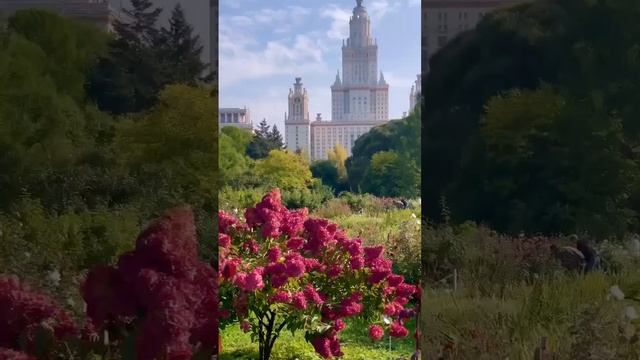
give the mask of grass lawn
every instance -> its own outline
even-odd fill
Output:
[[[395,360],[399,358],[408,359],[414,351],[415,343],[413,335],[416,322],[412,321],[406,325],[410,330],[410,335],[403,339],[392,339],[390,351],[389,346],[389,338],[385,337],[384,341],[373,343],[368,336],[368,324],[353,321],[348,322],[340,337],[343,351],[345,355],[342,359],[347,360]],[[237,325],[227,327],[222,333],[222,349],[219,360],[236,360],[250,359],[254,360],[258,358],[258,345],[252,343],[249,335],[242,332]],[[322,360],[316,354],[311,344],[306,343],[303,332],[296,333],[294,337],[290,332],[283,332],[276,342],[271,360]]]
[[[550,348],[558,353],[560,359],[595,359],[638,360],[640,353],[638,345],[625,340],[619,332],[620,327],[630,324],[623,316],[625,306],[635,306],[636,302],[611,299],[609,295],[611,286],[618,285],[625,290],[638,292],[640,285],[640,273],[613,275],[593,273],[583,277],[570,277],[541,281],[536,285],[510,285],[502,297],[481,296],[468,289],[460,289],[456,292],[428,289],[423,294],[422,322],[430,325],[424,328],[423,348],[429,358],[435,357],[448,340],[455,344],[455,359],[494,360],[498,359],[531,360],[541,337],[547,337]],[[600,357],[589,357],[588,354],[602,353],[604,351],[613,355]]]

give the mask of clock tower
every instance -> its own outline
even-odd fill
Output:
[[[288,113],[285,114],[285,130],[286,146],[289,151],[301,151],[309,157],[310,151],[310,122],[307,90],[304,88],[300,77],[296,77],[294,85],[294,88],[289,90],[288,103]]]

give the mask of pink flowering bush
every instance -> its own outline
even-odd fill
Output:
[[[46,296],[34,291],[14,277],[0,276],[0,359],[34,359],[36,355],[43,357],[50,355],[57,345],[75,336],[78,332],[70,314],[58,306],[53,300]],[[44,345],[45,343],[49,345],[45,350]]]
[[[415,286],[405,283],[403,277],[392,273],[392,264],[384,255],[384,246],[363,247],[361,239],[349,237],[334,224],[324,219],[309,218],[307,209],[289,210],[283,206],[279,190],[272,190],[255,207],[247,209],[242,220],[222,211],[219,214],[219,250],[220,296],[225,323],[238,322],[245,332],[250,332],[259,344],[259,359],[269,359],[274,344],[282,330],[302,331],[317,353],[324,358],[340,357],[343,353],[340,348],[339,335],[346,325],[345,320],[356,317],[364,318],[372,324],[369,333],[372,340],[381,340],[386,334],[397,337],[403,337],[409,334],[403,323],[415,315],[407,306],[417,290]],[[383,320],[385,316],[390,320],[387,326]]]
[[[216,354],[218,345],[217,296],[217,275],[213,267],[199,260],[197,256],[197,242],[193,214],[188,207],[173,209],[152,224],[138,236],[135,249],[120,256],[117,266],[95,268],[90,271],[81,290],[87,306],[87,314],[91,321],[85,331],[90,335],[95,331],[94,336],[108,330],[111,341],[130,342],[135,343],[135,353],[138,360],[168,359],[177,360],[190,359],[196,354]]]

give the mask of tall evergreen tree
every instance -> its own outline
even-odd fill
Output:
[[[126,17],[124,21],[117,19],[114,23],[114,28],[118,36],[117,42],[125,42],[130,45],[137,46],[153,46],[158,43],[160,33],[156,26],[158,18],[162,11],[162,8],[153,8],[153,3],[149,0],[131,0],[132,9],[123,8],[122,11]]]
[[[256,136],[267,139],[270,129],[270,128],[266,121],[266,119],[263,119],[259,124],[258,128],[256,131]]]
[[[274,149],[271,144],[270,137],[271,134],[270,127],[264,118],[259,124],[256,130],[253,138],[247,149],[247,155],[254,159],[259,159],[266,158],[269,154],[270,151]]]
[[[162,28],[160,33],[162,58],[165,62],[168,70],[167,79],[170,83],[178,83],[195,84],[196,80],[201,77],[207,66],[202,62],[201,57],[203,49],[198,35],[193,35],[193,28],[186,20],[182,6],[178,3],[174,8],[169,23],[169,28]]]
[[[122,9],[125,16],[125,20],[116,20],[114,24],[116,36],[109,46],[109,54],[100,60],[90,75],[87,87],[87,93],[90,99],[96,102],[100,109],[115,114],[137,112],[150,108],[155,102],[157,95],[166,82],[161,60],[155,50],[161,42],[160,32],[155,26],[162,9],[154,8],[150,0],[131,0],[131,9]]]
[[[277,149],[279,150],[284,148],[284,145],[283,138],[276,125],[274,124],[271,131],[268,136],[268,139],[273,149]]]

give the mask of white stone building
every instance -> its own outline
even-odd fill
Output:
[[[416,80],[412,86],[410,94],[410,104],[409,113],[413,112],[419,103],[421,99],[421,75],[417,75],[417,79]]]
[[[350,154],[356,140],[375,126],[381,125],[389,120],[389,86],[386,82],[382,73],[378,73],[378,48],[376,40],[372,37],[370,18],[361,0],[356,0],[356,5],[349,23],[350,32],[349,37],[342,45],[342,79],[339,71],[331,88],[332,98],[332,120],[324,121],[319,113],[313,122],[309,115],[309,96],[300,79],[296,78],[294,88],[290,90],[288,114],[285,114],[285,135],[286,147],[292,151],[303,150],[313,161],[327,159],[327,152],[337,144],[341,144]]]
[[[426,69],[428,73],[429,67],[428,60],[438,51],[462,32],[473,29],[482,18],[486,14],[498,9],[511,6],[528,1],[529,0],[423,0],[422,4],[423,20],[423,45],[426,55]]]
[[[227,126],[231,126],[253,130],[253,125],[250,114],[250,110],[245,107],[243,108],[219,108],[219,120],[220,128]]]

